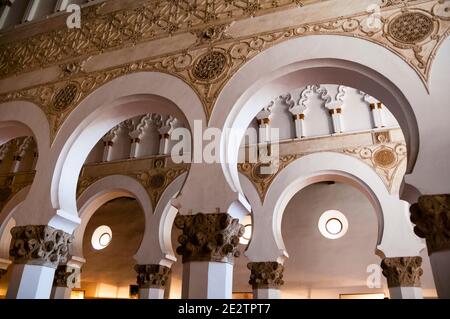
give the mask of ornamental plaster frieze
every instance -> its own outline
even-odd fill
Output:
[[[270,186],[278,174],[290,164],[300,158],[313,153],[326,151],[346,154],[354,157],[364,162],[380,176],[389,192],[393,193],[398,191],[396,182],[404,175],[407,155],[406,146],[404,142],[395,141],[391,141],[389,131],[372,132],[373,144],[356,147],[345,147],[345,136],[342,143],[344,147],[336,148],[327,147],[326,138],[322,138],[314,139],[316,145],[320,145],[324,141],[324,147],[320,149],[298,151],[294,153],[283,153],[283,147],[280,147],[281,153],[275,173],[271,174],[261,174],[261,168],[270,164],[260,162],[252,163],[248,162],[238,163],[238,168],[239,172],[248,178],[256,189],[262,203],[264,203],[266,194]],[[286,144],[297,143],[293,141]],[[303,142],[308,140],[302,140]]]
[[[193,88],[202,102],[205,114],[209,120],[216,100],[222,89],[228,81],[239,69],[246,62],[268,48],[287,40],[307,35],[322,34],[344,35],[361,38],[377,43],[387,48],[405,60],[417,73],[426,85],[434,56],[437,49],[450,32],[450,14],[447,8],[449,2],[430,1],[414,3],[408,6],[398,5],[392,1],[386,3],[387,7],[382,9],[379,13],[380,29],[367,29],[369,17],[367,13],[338,18],[334,20],[307,24],[256,34],[249,37],[231,39],[220,36],[217,42],[180,51],[154,58],[145,59],[93,72],[83,72],[82,62],[66,64],[62,69],[65,78],[54,82],[0,95],[0,103],[15,100],[27,100],[39,105],[47,116],[51,129],[51,137],[53,141],[61,125],[74,108],[88,95],[104,84],[116,78],[133,72],[152,71],[171,74],[181,79]],[[7,68],[11,61],[17,61],[24,50],[16,50],[14,57],[0,56],[0,69]],[[100,28],[98,33],[103,34],[104,30]],[[408,28],[403,27],[408,23]],[[73,50],[67,49],[72,54]]]
[[[157,158],[137,159],[96,164],[91,164],[85,165],[78,181],[77,198],[90,186],[102,178],[112,175],[123,175],[131,177],[137,180],[146,190],[150,198],[153,208],[156,207],[162,195],[166,189],[176,178],[184,173],[188,172],[189,168],[189,164],[177,164],[171,163],[166,157],[155,157]]]

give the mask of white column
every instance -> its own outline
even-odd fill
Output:
[[[284,266],[277,262],[272,262],[252,262],[248,263],[247,267],[251,272],[249,283],[252,285],[253,293],[253,299],[279,299],[281,296],[280,292],[280,288],[284,283],[283,278]]]
[[[389,291],[390,299],[423,299],[422,287],[389,287]]]
[[[383,274],[387,279],[390,297],[392,299],[422,299],[423,297],[420,279],[423,272],[421,268],[422,260],[421,256],[406,256],[404,257],[388,257],[384,258],[381,264],[381,268],[383,269]]]
[[[341,133],[343,132],[342,117],[342,109],[340,108],[337,108],[329,110],[329,114],[331,115],[332,119],[334,133]]]
[[[380,128],[385,127],[384,112],[383,113],[382,103],[378,102],[376,103],[371,103],[370,106],[372,116],[375,128]]]
[[[70,299],[71,293],[73,288],[80,288],[80,281],[81,265],[83,265],[85,261],[84,259],[77,257],[73,257],[72,261],[69,261],[67,265],[61,265],[56,269],[54,278],[53,282],[53,286],[51,294],[51,299]]]
[[[23,17],[22,22],[27,22],[33,20],[37,12],[40,1],[41,0],[30,0],[28,4],[27,8]]]
[[[20,165],[22,158],[20,155],[14,155],[11,170],[12,173],[17,173],[20,167]]]
[[[55,270],[59,263],[63,263],[67,262],[70,243],[72,236],[62,231],[46,225],[29,225],[25,226],[17,226],[11,229],[12,238],[9,252],[13,260],[10,279],[6,297],[9,299],[49,299],[54,281]]]
[[[104,147],[102,159],[103,162],[107,162],[110,161],[111,157],[111,153],[114,142],[111,140],[103,140]]]
[[[165,295],[165,291],[168,287],[170,283],[170,278],[171,270],[169,267],[157,264],[144,264],[142,265],[135,265],[134,268],[138,275],[137,278],[137,283],[139,287],[139,299],[164,299]]]
[[[267,288],[269,289],[257,289],[253,290],[253,299],[279,299],[281,298],[281,294],[279,289],[271,288]]]
[[[193,299],[232,299],[233,268],[233,265],[229,263],[223,262],[192,261],[183,264],[183,273],[182,298]]]
[[[442,250],[433,252],[429,255],[431,267],[432,267],[433,276],[439,298],[446,299],[450,299],[450,250]]]
[[[304,123],[305,115],[303,114],[294,114],[293,117],[294,122],[295,126],[296,138],[301,138],[305,137],[305,128]]]
[[[139,299],[164,299],[164,295],[165,289],[161,288],[140,288],[139,291]]]
[[[68,5],[69,4],[70,4],[69,0],[58,0],[56,4],[55,9],[56,12],[61,11],[65,11]]]
[[[131,140],[131,146],[130,153],[129,157],[131,158],[135,158],[139,155],[138,154],[140,143],[140,138],[138,137],[132,137]],[[131,134],[130,135],[131,137]]]
[[[174,223],[177,228],[182,229],[183,233],[179,238],[180,246],[176,249],[177,253],[183,256],[183,271],[182,298],[197,299],[232,299],[233,270],[233,264],[234,258],[239,256],[239,252],[237,248],[239,244],[239,239],[244,233],[244,226],[239,223],[239,219],[225,213],[217,213],[205,214],[199,213],[194,215],[178,215]],[[196,235],[200,233],[203,234],[200,241]]]
[[[10,13],[11,7],[10,5],[5,5],[1,13],[0,14],[0,29],[3,29],[5,25],[7,18],[8,14]],[[10,2],[12,3],[15,1],[13,0]]]
[[[159,155],[166,155],[170,154],[169,148],[169,144],[170,134],[168,133],[161,133],[161,129],[159,137],[160,139],[159,151]]]
[[[51,299],[70,299],[72,288],[66,287],[53,286],[52,288],[51,295]]]
[[[39,265],[21,264],[13,264],[11,271],[11,276],[6,297],[8,299],[49,299],[52,287],[55,270],[54,268]]]

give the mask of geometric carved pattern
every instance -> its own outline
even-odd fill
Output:
[[[193,71],[193,75],[197,78],[204,81],[211,80],[215,79],[222,73],[225,68],[226,62],[226,56],[222,52],[214,51],[206,54],[200,57],[196,63]]]
[[[263,203],[266,194],[271,184],[277,175],[287,166],[295,160],[301,157],[301,154],[295,154],[289,155],[280,156],[277,171],[271,174],[262,174],[260,169],[266,165],[259,163],[252,163],[248,162],[242,163],[238,163],[238,168],[239,172],[245,175],[252,183],[255,187],[260,197],[261,203]]]
[[[0,77],[34,69],[78,56],[86,56],[98,54],[106,51],[164,37],[175,34],[204,28],[207,25],[215,24],[219,21],[235,21],[252,16],[267,13],[279,9],[296,6],[300,3],[304,5],[315,2],[320,0],[274,0],[178,0],[176,1],[140,1],[139,7],[132,6],[125,9],[113,11],[104,3],[83,8],[81,29],[68,29],[65,24],[58,29],[36,35],[22,40],[0,45]]]
[[[63,88],[60,89],[54,96],[52,102],[54,111],[63,111],[69,107],[75,100],[78,92],[78,87],[74,84],[69,84]]]
[[[424,271],[421,269],[422,259],[419,255],[414,257],[401,257],[385,258],[382,260],[381,267],[383,271],[383,275],[387,278],[388,287],[420,287],[421,285],[420,278]]]
[[[252,286],[253,290],[260,289],[279,289],[284,284],[283,277],[284,266],[276,262],[252,262],[248,263],[247,267],[251,272],[249,283]]]
[[[410,208],[411,214],[411,221],[415,224],[414,231],[419,237],[426,239],[429,254],[439,251],[448,250],[450,249],[450,194],[443,194],[441,195],[430,195],[420,196],[417,203],[412,205]]]
[[[164,289],[169,281],[171,270],[169,267],[164,266],[157,264],[149,264],[145,265],[135,265],[134,269],[137,273],[137,283],[141,289],[144,288],[151,288]]]
[[[69,253],[69,245],[71,244],[73,236],[62,231],[46,225],[29,225],[25,226],[19,226],[12,228],[11,232],[12,238],[10,248],[10,256],[14,258],[14,263],[19,264],[24,264],[41,265],[56,268],[60,263],[63,264],[67,262]]]
[[[402,14],[391,21],[388,28],[391,36],[397,41],[409,44],[414,44],[420,42],[424,40],[432,33],[434,28],[434,24],[432,20],[427,16],[421,13],[415,12],[408,12],[403,14]]]
[[[233,263],[233,257],[238,257],[241,253],[236,249],[239,243],[239,239],[244,233],[244,227],[239,223],[239,219],[233,218],[229,215],[225,213],[205,214],[199,213],[195,215],[178,215],[175,220],[175,226],[184,232],[179,236],[178,241],[180,244],[176,251],[182,258],[183,263],[194,261],[208,261]]]

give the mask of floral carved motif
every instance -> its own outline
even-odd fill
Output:
[[[172,270],[168,267],[156,264],[149,264],[145,265],[135,265],[134,269],[137,273],[137,283],[139,286],[139,288],[153,288],[164,289],[169,282],[171,271]]]
[[[414,231],[419,237],[426,239],[429,254],[439,251],[450,249],[450,194],[444,194],[440,195],[428,195],[419,197],[418,203],[413,204],[410,209],[411,213],[411,221],[415,224]]]
[[[175,218],[175,226],[184,232],[179,236],[178,241],[180,245],[177,249],[177,254],[182,255],[183,263],[194,261],[212,261],[233,263],[233,257],[238,257],[240,254],[237,248],[239,243],[239,239],[244,233],[244,226],[240,224],[238,219],[234,219],[229,215],[224,213],[214,214],[207,214],[199,213],[195,215],[180,215]]]
[[[414,257],[404,257],[384,258],[381,265],[383,271],[383,275],[387,278],[388,287],[420,287],[421,285],[420,278],[423,273],[421,266],[422,262],[422,258],[419,255]]]
[[[11,231],[12,239],[10,249],[10,256],[14,258],[14,263],[19,264],[27,264],[42,265],[55,268],[60,264],[66,263],[69,255],[69,246],[73,240],[72,236],[62,231],[46,225],[29,225],[14,227]]]
[[[59,265],[55,272],[54,282],[53,285],[57,287],[73,288],[77,288],[79,286],[80,280],[80,275],[81,271],[80,268],[73,267],[65,265]]]
[[[380,136],[383,141],[390,141],[383,135],[377,135],[374,139],[376,138],[378,144],[368,146],[353,148],[347,148],[341,151],[346,154],[351,155],[360,159],[371,166],[383,180],[389,190],[392,191],[394,186],[394,180],[397,174],[401,173],[400,170],[401,165],[405,163],[407,154],[406,145],[401,143],[392,143],[388,142],[386,143],[379,141]]]
[[[251,262],[253,263],[248,263],[247,267],[251,272],[249,283],[253,289],[267,289],[271,288],[278,289],[284,284],[283,278],[284,266],[276,262]]]
[[[280,156],[277,171],[271,174],[262,174],[261,169],[266,165],[259,162],[255,163],[251,163],[247,162],[238,164],[238,168],[239,172],[247,176],[252,183],[255,187],[260,197],[261,202],[263,202],[268,189],[275,178],[284,168],[294,161],[304,155],[300,154],[289,154],[291,155]]]

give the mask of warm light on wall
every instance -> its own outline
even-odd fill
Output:
[[[70,295],[70,299],[84,299],[85,293],[85,291],[83,290],[72,290]]]
[[[340,294],[340,299],[384,299],[385,297],[386,296],[382,293],[374,293],[372,294]]]
[[[243,236],[239,239],[240,244],[246,245],[249,243],[252,233],[252,228],[251,221],[252,223],[251,217],[250,215],[246,215],[240,222],[243,226],[244,224],[245,230]]]

